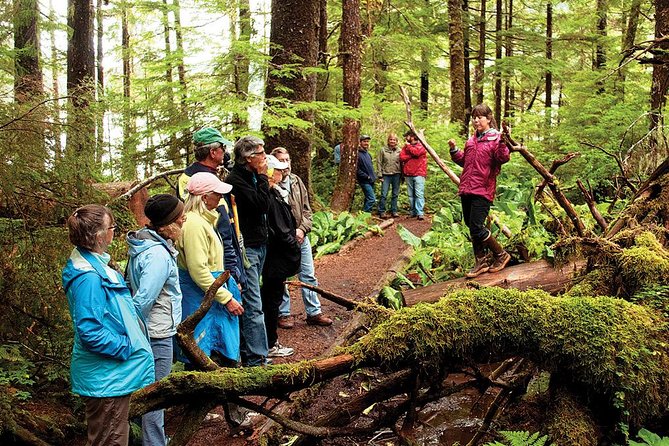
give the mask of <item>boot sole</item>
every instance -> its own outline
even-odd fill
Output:
[[[499,272],[500,271],[505,268],[511,259],[511,257],[507,252],[506,255],[500,266],[492,267],[489,268],[488,272],[493,273]]]
[[[475,273],[466,273],[465,276],[467,278],[473,278],[477,277],[482,274],[490,271],[489,267],[485,267],[487,268],[483,268]]]

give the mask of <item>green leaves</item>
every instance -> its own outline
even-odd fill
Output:
[[[658,435],[645,429],[641,429],[638,433],[638,437],[644,442],[639,442],[630,440],[629,443],[630,446],[669,446],[669,437],[661,437]]]
[[[355,216],[347,212],[343,212],[335,217],[332,212],[321,212],[313,213],[313,221],[312,230],[309,234],[310,242],[315,253],[315,258],[338,252],[345,243],[363,234],[367,231],[371,231],[377,233],[382,233],[378,225],[370,225],[371,215],[363,212]]]
[[[486,443],[486,446],[552,446],[548,441],[548,436],[542,436],[538,433],[531,434],[526,431],[501,431],[500,433],[508,443],[493,442],[495,443]]]

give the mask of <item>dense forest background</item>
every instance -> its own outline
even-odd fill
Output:
[[[294,169],[310,186],[317,209],[358,210],[360,197],[354,197],[357,137],[362,132],[373,136],[372,153],[382,147],[389,132],[403,133],[406,108],[398,87],[408,89],[413,105],[413,121],[441,157],[448,160],[447,139],[466,140],[471,107],[484,101],[493,108],[497,122],[508,121],[515,139],[525,144],[545,166],[573,151],[581,154],[559,169],[559,185],[585,219],[588,231],[599,231],[575,180],[581,180],[605,218],[620,210],[650,173],[669,156],[663,116],[669,79],[669,0],[623,0],[571,1],[531,0],[451,0],[447,2],[392,0],[229,0],[16,0],[0,3],[0,290],[3,319],[0,324],[0,419],[7,426],[17,426],[12,406],[47,392],[72,407],[76,403],[67,392],[71,327],[60,283],[60,270],[70,250],[62,223],[75,207],[86,203],[111,201],[101,184],[141,179],[191,163],[190,135],[201,126],[215,126],[231,141],[250,132],[266,139],[268,149],[281,145],[290,149]],[[534,188],[542,178],[520,157],[515,155],[499,177],[499,192],[511,231],[523,238],[531,258],[551,256],[550,244],[571,230],[544,222],[566,220],[555,203],[533,207]],[[439,215],[445,233],[455,221],[456,189],[432,162],[426,190],[428,212]],[[127,230],[136,224],[121,201],[112,204],[120,224]],[[342,165],[332,163],[332,147],[342,141]],[[459,255],[466,260],[463,232],[459,232]],[[122,258],[125,249],[120,241],[113,252]],[[169,182],[157,182],[156,190],[169,190]],[[434,261],[432,254],[416,261],[425,265]]]

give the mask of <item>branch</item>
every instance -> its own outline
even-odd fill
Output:
[[[45,99],[34,106],[24,113],[17,117],[12,119],[4,124],[0,125],[0,130],[4,129],[4,128],[9,126],[13,123],[21,120],[30,114],[43,105],[49,102],[72,98],[72,96],[64,96],[62,97]]]
[[[633,193],[636,193],[636,188],[630,181],[627,177],[623,161],[618,154],[613,153],[599,146],[590,143],[586,141],[580,141],[580,143],[589,147],[594,148],[613,158],[616,162],[618,166],[622,176],[622,178],[626,185],[631,189]]]
[[[302,287],[315,292],[330,301],[340,305],[348,310],[365,310],[365,312],[371,312],[386,318],[391,315],[393,311],[379,305],[355,301],[333,293],[316,286],[304,283],[296,280],[297,281],[284,281],[285,284],[292,287]]]
[[[177,340],[185,355],[200,369],[206,371],[218,370],[219,366],[206,355],[199,347],[194,338],[194,331],[197,325],[210,309],[214,301],[214,297],[218,289],[230,278],[230,271],[226,271],[219,275],[206,292],[200,307],[183,321],[179,325],[177,329]]]
[[[545,180],[547,185],[551,190],[557,202],[564,210],[571,221],[578,235],[582,237],[585,236],[586,231],[583,223],[570,202],[555,182],[555,178],[536,158],[533,154],[529,152],[525,146],[519,145],[511,138],[508,125],[504,122],[502,124],[503,129],[502,136],[510,150],[519,152],[527,161]]]
[[[159,179],[169,176],[183,173],[185,169],[175,169],[159,173],[147,179],[146,179],[134,186],[126,192],[113,199],[112,202],[121,199],[129,200],[134,194],[146,186]]]
[[[572,152],[567,154],[563,159],[554,160],[549,170],[550,175],[554,174],[557,169],[558,168],[563,165],[575,158],[580,156],[580,153],[576,152]],[[537,187],[536,191],[535,196],[536,197],[542,194],[544,189],[547,184],[545,178]]]
[[[602,230],[605,232],[608,226],[608,224],[601,214],[597,208],[593,197],[590,192],[586,189],[581,180],[577,180],[577,184],[582,193],[591,213]]]

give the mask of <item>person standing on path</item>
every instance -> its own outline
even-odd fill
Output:
[[[425,181],[427,173],[427,152],[424,146],[422,145],[413,131],[407,131],[404,135],[406,139],[406,143],[403,147],[399,156],[402,166],[403,173],[406,180],[410,211],[410,217],[417,217],[419,221],[424,219],[424,210],[425,200],[424,195]]]
[[[464,222],[469,227],[475,258],[475,266],[466,273],[466,277],[472,278],[486,272],[497,272],[501,270],[507,265],[511,258],[501,245],[492,235],[485,223],[496,192],[496,179],[500,172],[502,164],[508,162],[510,158],[509,150],[498,131],[490,108],[484,104],[478,104],[472,111],[472,118],[475,130],[475,134],[468,139],[463,150],[459,150],[454,139],[448,141],[451,157],[454,162],[463,167],[458,193],[461,198]],[[488,265],[485,254],[486,247],[493,251],[493,265]]]
[[[182,315],[182,296],[176,259],[178,253],[173,243],[180,238],[184,217],[184,205],[176,196],[167,194],[158,194],[149,198],[144,208],[144,213],[150,221],[145,228],[128,233],[126,238],[129,248],[129,256],[126,279],[133,293],[133,301],[146,320],[155,367],[155,380],[158,381],[168,376],[172,368],[174,336]],[[164,429],[164,410],[155,410],[142,415],[142,446],[165,446],[167,441]]]
[[[186,187],[189,180],[195,173],[202,172],[210,173],[218,177],[218,168],[225,163],[226,156],[225,147],[233,145],[230,141],[224,138],[218,130],[210,127],[205,127],[193,133],[193,151],[196,161],[186,168],[184,172],[178,179],[177,192],[182,201],[186,201],[188,194]],[[232,204],[233,202],[232,196],[228,192],[223,198],[216,209],[219,214],[216,224],[216,229],[221,237],[224,253],[226,267],[242,290],[246,285],[246,277],[244,268],[242,247],[234,226],[235,222]]]
[[[277,147],[271,153],[281,162],[287,163],[287,168],[282,171],[282,180],[279,185],[289,193],[289,201],[292,214],[296,222],[296,239],[300,246],[301,256],[301,263],[297,274],[300,281],[318,287],[318,282],[315,276],[315,270],[311,246],[308,235],[312,228],[312,212],[306,187],[300,178],[291,172],[291,164],[289,152],[284,147]],[[331,325],[333,320],[322,313],[320,300],[314,291],[302,287],[301,292],[306,314],[306,321],[308,325],[327,326]],[[286,286],[281,305],[279,309],[278,327],[284,329],[293,328],[294,322],[290,313],[290,295]]]
[[[364,200],[363,211],[368,212],[372,212],[376,199],[374,189],[374,184],[376,181],[376,175],[374,171],[372,159],[369,151],[371,136],[362,134],[359,139],[360,142],[358,150],[358,160],[356,177],[364,195]]]
[[[136,308],[122,275],[110,266],[110,255],[106,252],[113,239],[116,227],[112,213],[104,206],[93,204],[78,208],[67,220],[69,239],[74,247],[62,272],[62,282],[67,298],[74,331],[70,372],[72,392],[81,396],[84,400],[87,429],[87,446],[123,446],[128,444],[129,436],[128,412],[131,393],[154,382],[154,360],[146,328],[146,323],[140,311]]]
[[[243,290],[242,301],[245,310],[242,319],[242,360],[245,365],[254,366],[264,365],[267,361],[268,347],[260,289],[260,281],[267,250],[268,232],[267,213],[269,209],[270,192],[267,175],[268,165],[263,140],[254,136],[245,136],[236,141],[234,149],[235,163],[225,182],[232,184],[232,191],[237,201],[240,227],[244,240],[247,264],[245,269],[248,286]]]
[[[382,190],[378,208],[379,216],[383,218],[388,216],[386,213],[386,202],[389,189],[392,189],[390,208],[391,216],[398,217],[398,210],[397,203],[399,194],[400,186],[401,167],[400,162],[400,149],[398,145],[398,136],[394,133],[389,133],[387,140],[387,145],[377,154],[377,168],[378,174],[382,176]]]

